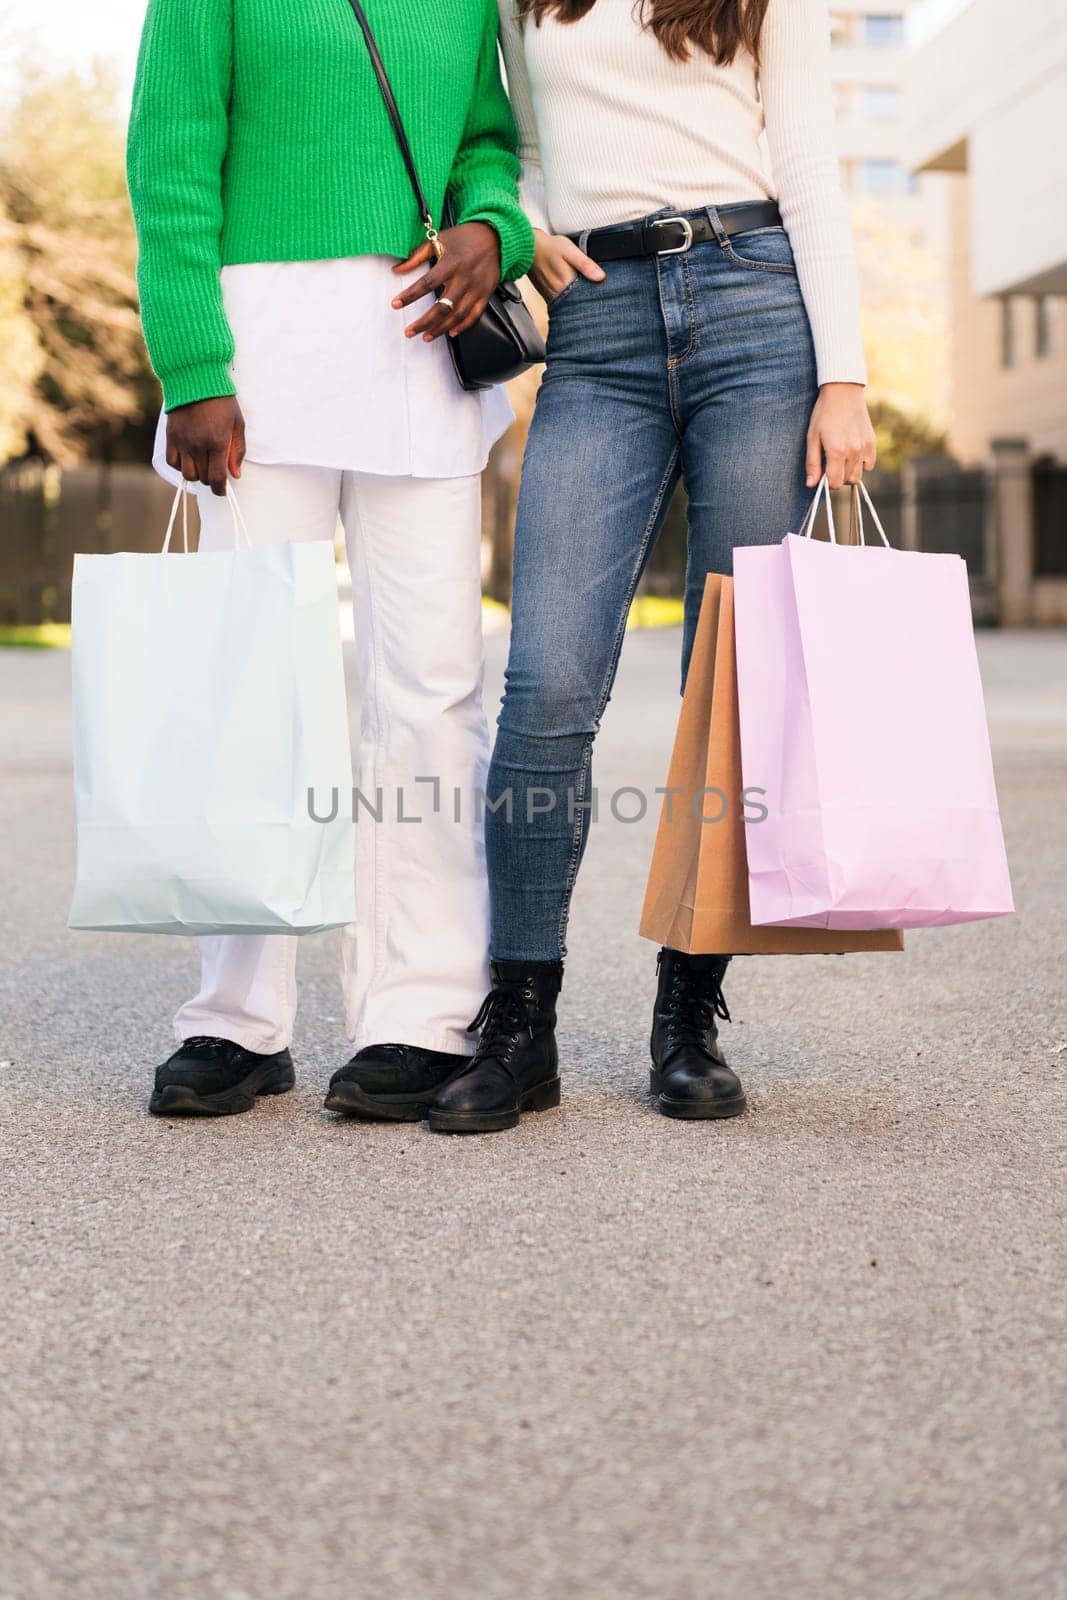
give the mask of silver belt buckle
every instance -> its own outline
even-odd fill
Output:
[[[656,254],[667,255],[673,255],[687,252],[692,246],[694,238],[692,223],[686,217],[679,215],[675,215],[654,219],[649,226],[660,227],[673,223],[679,224],[684,229],[684,240],[679,246],[658,250]]]

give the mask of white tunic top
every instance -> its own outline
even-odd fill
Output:
[[[523,205],[534,227],[565,234],[620,223],[666,208],[681,211],[762,198],[777,199],[793,250],[816,351],[819,381],[866,382],[860,323],[859,285],[850,220],[841,190],[832,105],[829,14],[826,0],[770,0],[761,36],[759,65],[743,51],[727,66],[717,66],[706,52],[694,49],[685,63],[671,59],[642,21],[642,7],[633,0],[598,0],[579,22],[562,24],[551,14],[539,25],[518,26],[515,0],[499,0],[508,85],[519,126]]]
[[[444,337],[427,344],[402,332],[432,304],[430,297],[403,311],[393,310],[390,300],[413,278],[394,276],[391,257],[367,256],[304,262],[240,264],[222,268],[223,301],[235,341],[233,377],[246,425],[247,458],[251,460],[424,478],[466,476],[482,472],[491,446],[514,419],[504,388],[468,393],[459,387]],[[153,464],[173,484],[182,480],[165,462],[165,416],[159,418]]]

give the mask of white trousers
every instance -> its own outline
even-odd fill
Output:
[[[357,806],[356,922],[342,933],[342,979],[348,1037],[356,1050],[373,1043],[396,1042],[461,1053],[474,1048],[466,1029],[487,989],[488,906],[481,811],[474,801],[485,789],[488,739],[482,701],[480,477],[416,479],[246,461],[237,490],[253,543],[333,538],[340,515],[353,579],[354,626],[362,702],[357,785],[367,804]],[[225,1037],[255,1052],[275,1052],[290,1044],[296,1005],[296,936],[222,935],[201,938],[201,988],[174,1019],[178,1040],[199,1034]],[[232,543],[231,515],[221,497],[200,495],[201,549],[228,548]],[[316,806],[329,808],[330,796],[316,797]]]

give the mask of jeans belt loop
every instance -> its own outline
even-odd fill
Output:
[[[716,206],[709,205],[705,208],[707,217],[715,235],[717,242],[722,249],[728,248],[728,236],[723,226]]]
[[[588,243],[591,230],[587,228],[581,231],[577,242],[579,250],[584,254],[588,254]]]

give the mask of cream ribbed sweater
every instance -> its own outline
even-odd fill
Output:
[[[829,61],[829,16],[825,0],[770,0],[762,36],[760,68],[747,53],[722,68],[696,50],[685,64],[670,59],[640,19],[640,0],[598,0],[582,20],[564,26],[551,17],[538,26],[516,22],[515,0],[500,0],[502,43],[511,97],[519,128],[523,204],[534,227],[567,233],[631,220],[668,206],[681,211],[763,197],[777,198],[793,251],[813,335],[820,381],[866,382],[855,250],[836,157]]]

